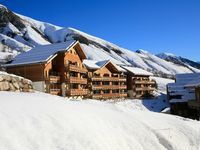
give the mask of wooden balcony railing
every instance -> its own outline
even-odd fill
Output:
[[[66,94],[69,96],[81,96],[89,94],[88,93],[88,89],[70,89],[66,91]]]
[[[66,65],[67,70],[77,72],[83,73],[87,73],[88,72],[87,69],[82,67],[70,64],[67,66]]]
[[[149,87],[135,87],[135,90],[138,91],[151,91],[155,90],[155,88]]]
[[[85,84],[87,84],[87,79],[85,78],[71,77],[70,77],[65,80],[69,83]]]
[[[120,98],[127,97],[127,94],[125,93],[107,93],[105,94],[94,94],[93,93],[92,98],[97,99],[107,99],[116,98]]]
[[[93,90],[104,89],[126,89],[126,85],[93,85],[92,88]]]
[[[50,75],[48,79],[47,80],[51,83],[60,83],[60,76]]]
[[[55,95],[59,95],[61,91],[61,89],[50,89],[50,94]]]
[[[120,94],[118,93],[107,93],[102,95],[104,99],[105,98],[119,98],[120,96]]]
[[[123,97],[127,97],[127,93],[120,93],[120,97],[122,98]]]
[[[110,77],[92,77],[91,80],[94,81],[124,81],[125,83],[126,79],[126,78]]]
[[[135,82],[134,80],[135,84],[155,84],[155,81],[151,81],[139,80],[135,80]]]

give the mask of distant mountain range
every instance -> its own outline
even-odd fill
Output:
[[[72,39],[79,40],[84,51],[89,59],[100,60],[110,59],[110,60],[119,65],[130,65],[144,69],[153,73],[160,76],[172,76],[177,73],[185,73],[200,72],[200,64],[191,60],[177,56],[171,54],[165,53],[154,55],[145,50],[141,50],[133,51],[125,49],[114,44],[72,28],[65,28],[39,21],[14,13],[4,6],[0,5],[0,63],[6,63],[13,59],[17,54],[25,52],[36,46],[67,41]]]

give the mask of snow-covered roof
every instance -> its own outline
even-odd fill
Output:
[[[170,103],[187,102],[189,100],[194,100],[195,98],[195,93],[194,88],[186,88],[189,87],[193,87],[199,83],[200,86],[200,73],[188,73],[186,74],[177,74],[176,77],[176,81],[175,83],[171,83],[167,85],[168,87],[168,92],[170,96],[177,96],[181,97],[178,99],[174,99],[170,100]]]
[[[200,75],[198,78],[193,80],[184,86],[187,87],[200,87]]]
[[[172,99],[171,98],[170,103],[179,103],[188,102],[188,100],[184,99]]]
[[[115,65],[115,67],[116,67],[118,71],[123,72],[127,72],[125,69],[118,65]]]
[[[126,72],[126,70],[112,62],[112,61],[108,60],[98,61],[85,59],[84,61],[83,59],[83,64],[89,69],[96,70],[101,68],[110,62],[110,64],[111,62],[113,66],[114,65],[115,68],[120,72]]]
[[[153,74],[147,71],[140,68],[127,66],[122,66],[123,68],[132,73],[136,75],[143,75],[152,76]]]
[[[68,50],[72,45],[76,43],[76,41],[75,40],[71,40],[66,42],[60,43],[51,44],[38,46],[25,53],[20,54],[15,58],[11,64],[7,64],[6,66],[12,66],[25,64],[29,64],[36,63],[45,62],[52,58],[56,55],[56,53]]]
[[[89,69],[95,69],[93,70],[98,69],[102,67],[110,61],[108,60],[98,61],[85,59],[84,61],[83,59],[83,64]]]

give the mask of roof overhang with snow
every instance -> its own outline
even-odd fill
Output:
[[[84,59],[87,57],[81,48],[81,47],[78,41],[72,40],[66,42],[60,43],[51,44],[38,46],[25,53],[20,54],[9,64],[3,65],[6,67],[10,67],[24,65],[29,65],[34,64],[45,63],[50,61],[54,58],[55,58],[57,54],[63,52],[67,52],[71,47],[76,46],[78,47],[80,51],[79,52]]]
[[[97,70],[102,68],[108,66],[108,68],[112,69],[112,72],[123,72],[127,71],[125,70],[119,66],[117,66],[117,65],[113,63],[109,60],[98,61],[85,59],[83,62],[83,63],[88,69],[93,70]]]
[[[153,73],[147,71],[140,68],[128,66],[121,66],[129,72],[135,75],[148,76],[153,76]]]

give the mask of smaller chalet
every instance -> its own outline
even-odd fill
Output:
[[[194,100],[190,99],[188,102],[189,109],[190,108],[198,111],[198,113],[200,118],[200,76],[196,79],[195,79],[189,83],[185,85],[185,88],[189,89],[193,89],[195,92],[195,98]]]
[[[68,96],[84,96],[88,94],[87,83],[87,70],[82,63],[83,59],[86,59],[86,56],[83,51],[78,41],[71,40],[73,41],[68,41],[64,43],[59,43],[46,45],[38,46],[27,52],[22,54],[18,55],[12,63],[6,65],[7,72],[22,76],[33,81],[34,87],[39,91],[53,94],[57,95]]]
[[[103,99],[120,98],[125,97],[127,96],[126,91],[126,75],[124,74],[125,70],[122,68],[118,66],[117,66],[110,61],[109,60],[101,61],[88,60],[84,60],[83,63],[86,67],[88,70],[88,85],[90,93],[89,92],[89,97],[95,99]]]
[[[174,83],[169,83],[167,86],[167,93],[168,99],[170,103],[171,113],[177,115],[185,117],[196,118],[198,118],[200,115],[200,87],[200,73],[189,73],[185,74],[177,74],[176,77],[176,82]]]
[[[127,88],[128,96],[132,98],[148,98],[153,97],[153,91],[155,91],[156,84],[155,80],[150,79],[150,75],[151,77],[153,74],[140,68],[127,66],[123,66],[124,69],[127,70]]]

